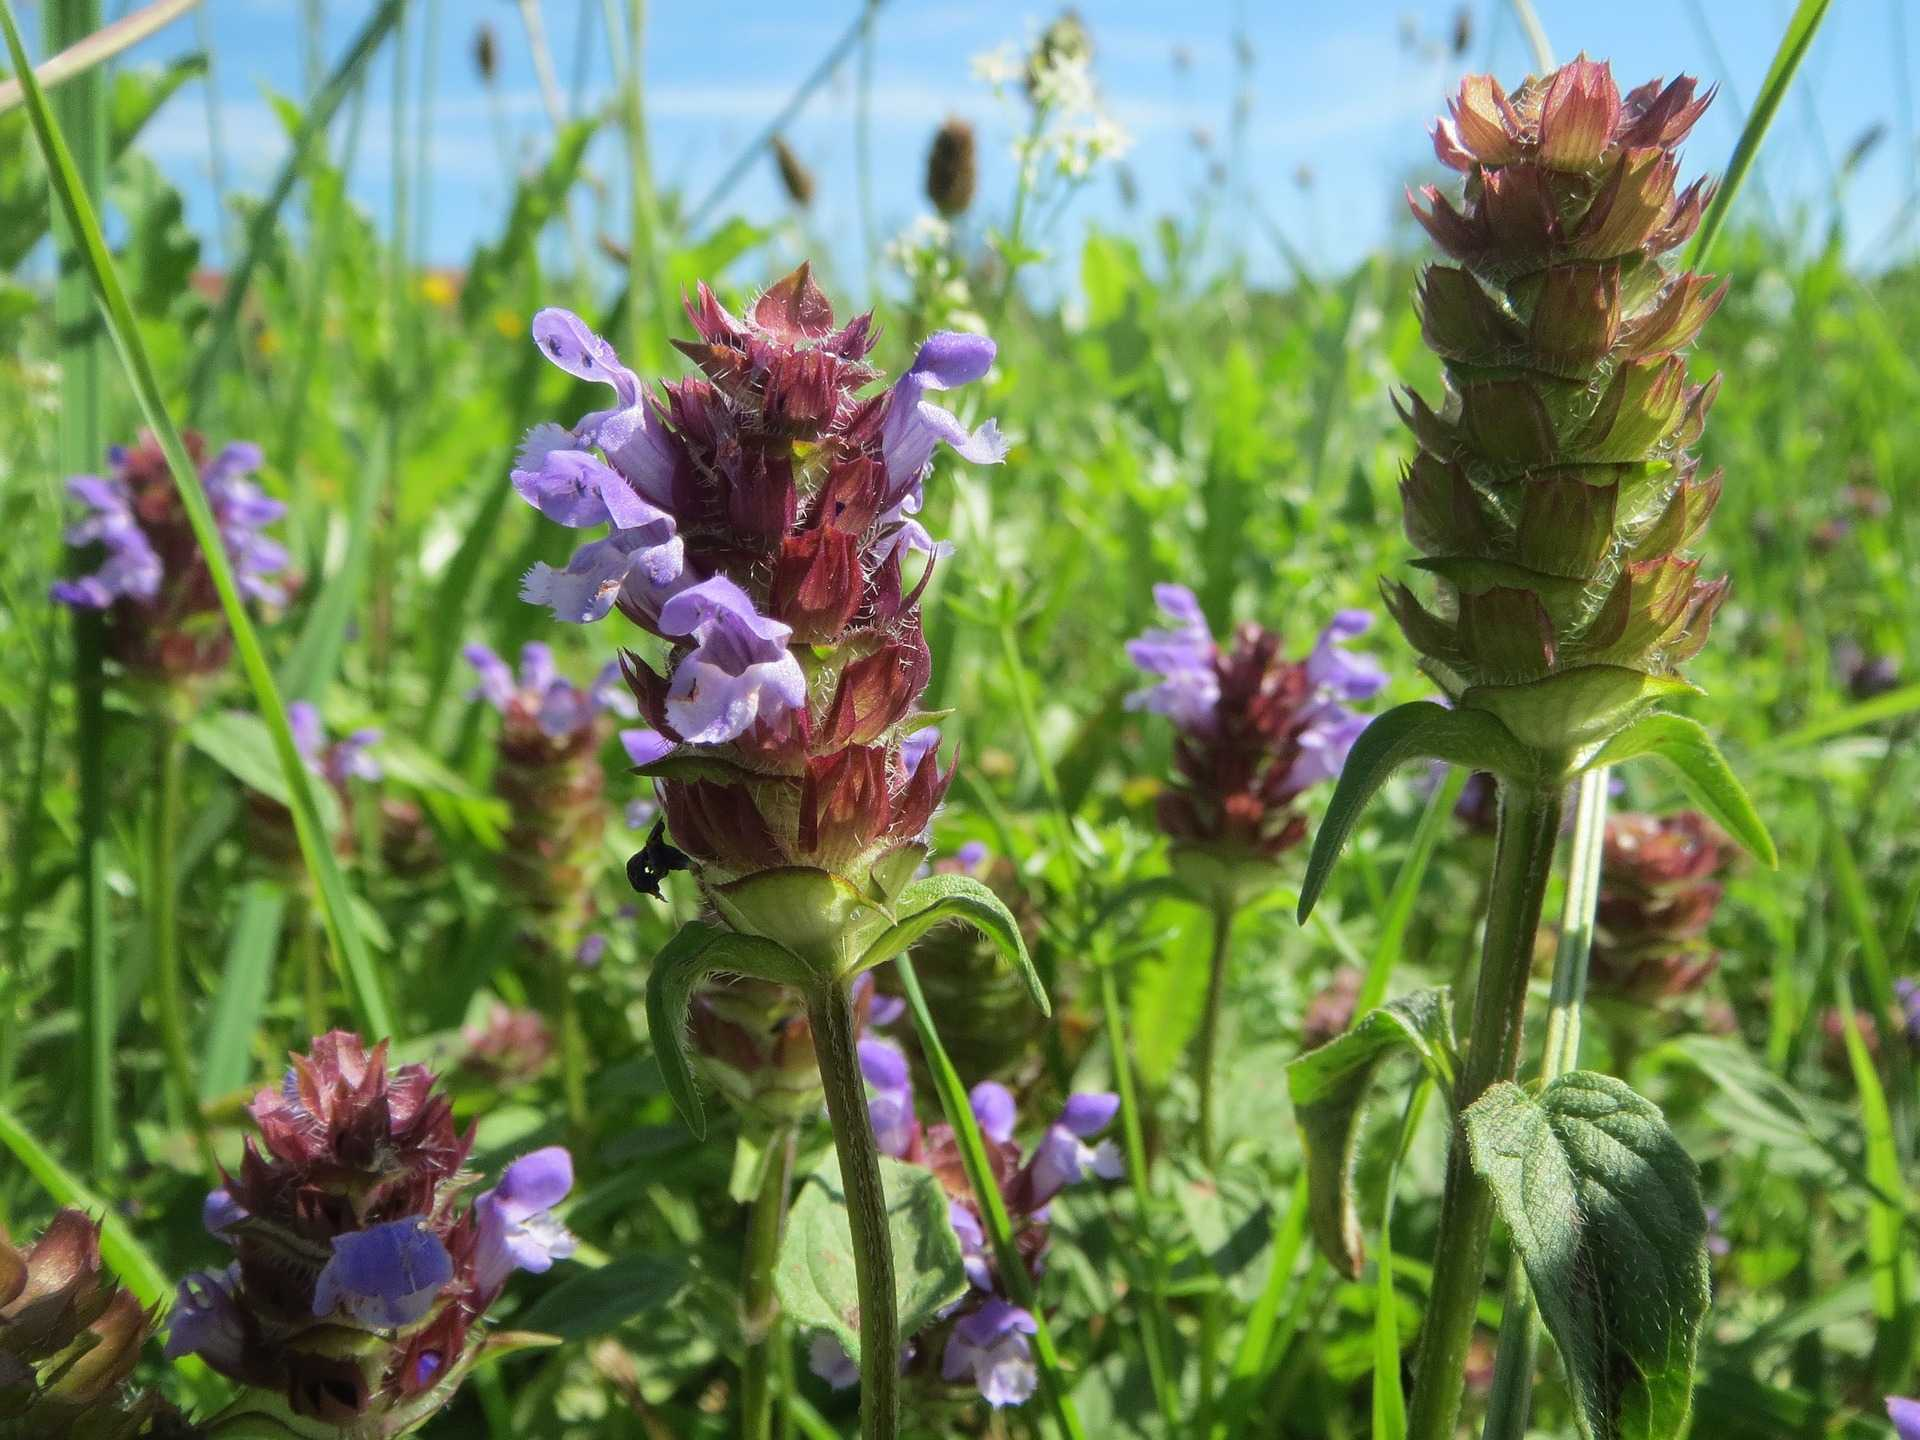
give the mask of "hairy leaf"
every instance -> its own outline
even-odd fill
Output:
[[[1397,768],[1417,760],[1433,759],[1505,776],[1527,776],[1534,769],[1531,755],[1498,720],[1486,711],[1450,708],[1430,702],[1412,702],[1380,715],[1363,731],[1350,752],[1316,837],[1301,892],[1298,914],[1302,924],[1310,916],[1342,848],[1368,802]]]
[[[804,1330],[828,1330],[857,1362],[859,1355],[859,1311],[853,1243],[837,1156],[830,1151],[817,1169],[803,1179],[791,1209],[775,1273],[776,1292],[788,1317]],[[880,1162],[893,1253],[900,1334],[909,1337],[965,1293],[968,1285],[960,1244],[950,1221],[946,1192],[931,1171],[882,1156]]]
[[[1775,869],[1779,860],[1771,837],[1743,787],[1727,765],[1710,734],[1696,721],[1670,713],[1646,714],[1608,741],[1591,763],[1610,765],[1647,755],[1664,763],[1692,802],[1706,812],[1756,858]]]
[[[1456,1047],[1452,1031],[1450,991],[1445,987],[1411,994],[1365,1014],[1350,1031],[1297,1059],[1287,1068],[1289,1088],[1307,1159],[1310,1217],[1317,1243],[1329,1259],[1350,1275],[1359,1274],[1365,1251],[1352,1183],[1354,1160],[1371,1083],[1379,1065],[1403,1047],[1413,1051],[1444,1093],[1451,1093]]]
[[[1585,1440],[1669,1440],[1686,1432],[1698,1339],[1709,1302],[1708,1226],[1693,1162],[1671,1133],[1658,1109],[1616,1078],[1578,1070],[1550,1082],[1536,1098],[1507,1081],[1490,1088],[1462,1117],[1474,1169],[1489,1185],[1565,1366],[1578,1428]]]
[[[1051,1015],[1050,1000],[1035,969],[1015,917],[989,886],[969,876],[938,874],[911,885],[900,894],[898,908],[905,917],[879,936],[862,955],[854,973],[864,972],[906,950],[919,937],[941,923],[952,919],[971,926],[991,940],[1020,976],[1034,1002],[1044,1015]]]

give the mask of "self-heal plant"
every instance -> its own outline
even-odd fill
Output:
[[[1612,1078],[1573,1070],[1532,1095],[1517,1089],[1529,972],[1568,781],[1587,770],[1654,753],[1675,766],[1694,798],[1744,843],[1772,859],[1765,832],[1701,726],[1654,709],[1662,698],[1691,690],[1678,668],[1703,645],[1728,581],[1704,579],[1689,552],[1719,497],[1720,475],[1702,476],[1691,454],[1719,382],[1691,383],[1684,353],[1723,295],[1708,277],[1670,270],[1665,260],[1699,225],[1708,187],[1678,185],[1679,146],[1709,101],[1687,78],[1619,94],[1608,67],[1581,59],[1508,94],[1490,77],[1470,77],[1433,134],[1439,160],[1465,177],[1459,203],[1427,186],[1413,212],[1452,262],[1429,264],[1418,286],[1423,333],[1447,376],[1440,407],[1411,395],[1403,412],[1419,448],[1402,484],[1406,532],[1435,591],[1429,602],[1397,582],[1383,588],[1400,627],[1452,704],[1408,704],[1378,719],[1356,745],[1315,845],[1300,910],[1310,912],[1360,808],[1398,764],[1430,757],[1493,773],[1499,785],[1499,834],[1469,1039],[1456,1055],[1444,995],[1415,996],[1362,1018],[1351,1033],[1296,1063],[1291,1085],[1308,1146],[1320,1243],[1345,1267],[1360,1259],[1349,1162],[1367,1078],[1384,1050],[1410,1040],[1459,1118],[1444,1190],[1433,1281],[1407,1423],[1412,1440],[1452,1437],[1496,1207],[1564,1360],[1583,1436],[1679,1433],[1689,1412],[1693,1355],[1706,1305],[1706,1227],[1692,1165],[1653,1107]],[[1503,1425],[1525,1426],[1524,1376]],[[1626,1236],[1655,1207],[1661,1222]]]
[[[1304,839],[1308,822],[1296,803],[1311,787],[1338,775],[1349,750],[1369,720],[1348,705],[1375,696],[1387,681],[1378,661],[1344,648],[1371,628],[1374,618],[1364,610],[1343,610],[1326,626],[1305,658],[1288,658],[1279,634],[1253,623],[1242,624],[1225,647],[1216,642],[1197,598],[1186,586],[1160,584],[1153,595],[1170,624],[1127,642],[1127,655],[1156,682],[1128,696],[1127,706],[1167,716],[1176,728],[1173,781],[1157,799],[1158,819],[1172,843],[1171,862],[1180,879],[1214,916],[1214,944],[1196,1062],[1200,1105],[1199,1147],[1204,1162],[1214,1158],[1213,1075],[1221,1025],[1231,928],[1237,911],[1279,882],[1278,859]]]
[[[605,937],[589,933],[594,921],[591,878],[608,822],[604,772],[599,753],[607,732],[602,717],[636,718],[639,710],[614,661],[606,664],[587,687],[561,676],[549,646],[531,641],[522,647],[518,673],[486,645],[469,644],[463,653],[478,680],[469,697],[486,703],[500,715],[491,788],[506,806],[508,818],[499,858],[500,879],[529,920],[530,938],[545,967],[555,1001],[569,1117],[577,1126],[586,1122],[585,1053],[574,972],[598,954]],[[620,730],[621,745],[636,759],[650,755],[656,737],[641,727]]]
[[[158,444],[145,436],[138,445],[112,448],[108,475],[77,475],[68,481],[68,491],[89,513],[66,533],[68,543],[85,554],[98,553],[96,567],[52,586],[52,598],[70,607],[106,611],[109,651],[137,681],[175,685],[222,668],[232,647],[211,578]],[[266,495],[248,478],[263,462],[258,445],[234,441],[209,459],[200,435],[187,431],[183,440],[197,465],[238,585],[246,598],[267,605],[282,604],[285,594],[273,577],[286,566],[287,554],[265,529],[283,517],[286,506]]]
[[[183,1280],[170,1320],[167,1356],[193,1355],[246,1388],[241,1398],[206,1423],[209,1436],[254,1434],[267,1420],[313,1440],[381,1440],[411,1433],[444,1407],[486,1350],[525,1341],[486,1331],[483,1318],[516,1268],[542,1273],[574,1250],[573,1238],[550,1213],[572,1187],[571,1157],[555,1146],[509,1163],[496,1185],[465,1204],[476,1178],[464,1168],[474,1137],[460,1134],[433,1075],[418,1064],[388,1070],[385,1042],[369,1051],[355,1035],[335,1031],[314,1039],[310,1055],[295,1055],[279,1087],[261,1091],[250,1106],[260,1142],[249,1137],[239,1170],[206,1197],[205,1227],[234,1253],[224,1270],[199,1272]]]
[[[990,931],[1028,972],[1036,1001],[1046,1003],[1010,916],[987,888],[966,877],[913,878],[927,852],[927,828],[953,774],[938,763],[938,732],[913,710],[932,670],[917,603],[939,548],[917,519],[936,448],[943,442],[975,463],[999,462],[1006,449],[991,421],[971,430],[930,396],[985,376],[995,352],[987,337],[947,332],[930,337],[893,387],[873,392],[871,316],[840,325],[805,265],[735,316],[702,284],[687,310],[698,338],[678,343],[702,375],[650,389],[573,314],[547,309],[534,318],[534,340],[559,368],[612,387],[615,407],[530,431],[513,473],[515,489],[546,516],[577,528],[611,527],[560,567],[535,566],[522,592],[566,622],[596,621],[615,609],[665,644],[663,669],[628,651],[625,674],[655,734],[634,756],[639,774],[654,779],[673,846],[656,836],[629,872],[652,888],[665,868],[688,862],[713,917],[686,926],[656,959],[649,983],[649,1022],[668,1086],[695,1131],[705,1129],[683,1046],[691,992],[708,973],[734,973],[795,988],[804,996],[843,1173],[857,1261],[865,1435],[893,1436],[897,1424],[898,1336],[885,1202],[856,1059],[851,984],[941,919],[961,918]]]

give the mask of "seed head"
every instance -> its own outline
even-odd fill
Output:
[[[963,214],[972,204],[976,187],[976,137],[971,123],[959,117],[950,117],[936,133],[928,155],[926,186],[928,198],[940,214],[950,219]]]

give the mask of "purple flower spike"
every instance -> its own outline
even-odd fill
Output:
[[[971,1107],[983,1134],[996,1142],[1011,1143],[1016,1121],[1017,1108],[1013,1095],[1005,1086],[993,1081],[984,1081],[974,1086],[969,1095]]]
[[[1920,1440],[1920,1402],[1913,1399],[1889,1396],[1886,1401],[1887,1412],[1900,1440]]]
[[[239,1268],[236,1264],[223,1273],[199,1272],[187,1275],[179,1283],[163,1354],[169,1362],[194,1354],[223,1371],[239,1370],[244,1358],[246,1327],[233,1294]]]
[[[859,1367],[835,1337],[830,1333],[823,1331],[816,1334],[810,1343],[808,1365],[811,1372],[835,1390],[847,1389],[859,1383]]]
[[[716,576],[678,593],[661,606],[658,626],[665,635],[692,638],[695,648],[678,663],[666,698],[666,711],[674,729],[690,744],[719,744],[735,739],[761,718],[771,719],[806,702],[806,683],[798,663],[786,648],[791,627],[758,614],[746,593],[726,577]]]
[[[1299,735],[1300,753],[1288,777],[1288,785],[1296,791],[1303,790],[1316,783],[1338,777],[1354,744],[1371,722],[1372,717],[1356,713],[1331,702],[1325,702],[1315,713],[1314,719]]]
[[[1126,652],[1136,666],[1161,678],[1159,682],[1127,696],[1126,707],[1165,715],[1183,730],[1203,735],[1212,733],[1221,690],[1214,660],[1218,650],[1196,596],[1187,587],[1160,583],[1154,587],[1155,602],[1174,625],[1167,630],[1149,631],[1126,644]]]
[[[577,1241],[549,1211],[569,1194],[573,1181],[572,1159],[565,1148],[556,1146],[537,1150],[510,1163],[496,1188],[482,1194],[474,1204],[479,1234],[475,1270],[477,1288],[484,1294],[497,1289],[515,1268],[542,1274],[557,1260],[573,1255]]]
[[[956,1323],[942,1359],[942,1377],[952,1382],[971,1379],[989,1405],[997,1408],[1024,1403],[1036,1390],[1037,1377],[1027,1337],[1035,1333],[1038,1326],[1030,1313],[994,1296],[976,1311]]]
[[[99,569],[76,580],[55,582],[51,598],[75,608],[104,609],[121,597],[150,601],[158,592],[164,574],[161,561],[135,518],[127,488],[120,480],[78,475],[67,481],[68,493],[95,512],[66,531],[67,544],[77,547],[99,542],[106,550],[106,560]]]
[[[342,1311],[364,1325],[397,1329],[420,1320],[431,1308],[440,1290],[454,1277],[454,1264],[442,1240],[428,1226],[424,1217],[411,1217],[333,1236],[332,1255],[316,1281],[312,1313],[321,1319]]]
[[[1367,632],[1374,623],[1373,616],[1365,610],[1350,609],[1338,612],[1333,620],[1322,632],[1306,662],[1308,679],[1317,687],[1332,697],[1343,700],[1362,700],[1370,698],[1384,688],[1388,678],[1384,667],[1372,656],[1350,654],[1340,648],[1344,642]]]

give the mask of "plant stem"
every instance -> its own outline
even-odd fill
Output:
[[[210,1174],[218,1170],[204,1115],[197,1099],[184,1010],[177,918],[177,878],[174,865],[174,852],[182,809],[184,750],[177,727],[171,718],[158,718],[154,724],[154,772],[147,839],[146,910],[169,1101],[173,1124],[187,1124]]]
[[[1218,899],[1211,906],[1211,944],[1209,974],[1205,1008],[1196,1051],[1195,1076],[1199,1094],[1199,1151],[1202,1164],[1211,1169],[1216,1161],[1215,1144],[1214,1084],[1230,948],[1231,931],[1235,915],[1234,907],[1223,899]]]
[[[1211,906],[1212,936],[1206,1003],[1196,1051],[1196,1078],[1199,1095],[1199,1152],[1202,1165],[1211,1173],[1217,1163],[1214,1101],[1219,1042],[1235,909],[1225,898],[1216,898]],[[1201,1331],[1199,1361],[1199,1408],[1201,1433],[1208,1433],[1218,1386],[1218,1358],[1225,1294],[1217,1285],[1201,1296]]]
[[[1454,1099],[1457,1117],[1495,1083],[1513,1078],[1517,1072],[1534,943],[1553,860],[1564,800],[1558,787],[1534,789],[1503,780],[1499,800],[1499,830],[1485,935],[1469,1038]],[[1493,1210],[1490,1190],[1473,1172],[1457,1119],[1444,1187],[1430,1297],[1409,1414],[1408,1440],[1453,1440],[1464,1383],[1464,1367],[1483,1284]]]
[[[1551,1000],[1541,1078],[1545,1083],[1576,1067],[1579,1049],[1581,1020],[1604,846],[1609,771],[1603,766],[1584,773],[1579,784],[1565,900],[1552,980]],[[1524,1268],[1514,1264],[1508,1275],[1497,1359],[1483,1440],[1524,1440],[1530,1412],[1530,1390],[1535,1368],[1539,1326]]]
[[[898,1433],[899,1391],[899,1343],[896,1294],[888,1217],[879,1164],[879,1153],[869,1120],[864,1084],[857,1057],[855,1024],[846,987],[830,980],[814,987],[808,997],[808,1014],[841,1171],[854,1253],[859,1312],[862,1440],[894,1440]]]
[[[1151,1244],[1150,1218],[1152,1202],[1146,1151],[1118,987],[1111,961],[1100,965],[1102,1011],[1121,1109],[1128,1174],[1133,1190],[1141,1236],[1149,1242],[1149,1304],[1142,1308],[1141,1316],[1151,1384],[1170,1433],[1179,1434],[1182,1424],[1166,1327],[1164,1278],[1159,1250]]]
[[[1032,1338],[1039,1380],[1063,1434],[1070,1440],[1084,1440],[1085,1430],[1067,1391],[1066,1379],[1050,1329],[1036,1301],[1025,1257],[1020,1253],[1003,1196],[994,1175],[966,1089],[941,1040],[909,956],[903,953],[893,960],[914,1019],[921,1050],[938,1090],[945,1115],[954,1132],[958,1151],[996,1258],[1000,1281],[1012,1302],[1032,1315],[1036,1329]]]
[[[750,1213],[742,1288],[742,1313],[745,1342],[741,1374],[742,1440],[772,1440],[773,1388],[770,1382],[776,1349],[784,1343],[773,1279],[784,1227],[797,1146],[797,1129],[787,1124],[774,1132],[764,1156],[764,1173]]]

